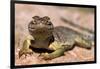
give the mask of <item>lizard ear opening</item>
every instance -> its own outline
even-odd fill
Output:
[[[40,17],[39,16],[36,16],[32,17],[34,20],[38,20]]]
[[[43,19],[47,21],[51,19],[47,16],[44,16]]]

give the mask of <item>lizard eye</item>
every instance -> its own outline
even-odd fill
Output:
[[[51,19],[47,16],[44,16],[43,19],[47,21]]]
[[[33,18],[32,21],[33,24],[37,24],[37,21],[41,18],[38,16],[33,16],[35,17],[31,17]]]
[[[40,17],[39,16],[36,16],[32,17],[34,20],[38,20]]]

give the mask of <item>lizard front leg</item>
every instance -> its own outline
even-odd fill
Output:
[[[19,54],[19,58],[23,55],[25,55],[25,58],[27,54],[32,54],[33,52],[29,47],[31,44],[31,40],[30,39],[26,39],[23,43],[23,47],[20,49]]]
[[[73,44],[69,44],[67,43],[69,42],[65,43],[55,41],[51,44],[50,44],[49,48],[54,50],[54,52],[50,53],[43,53],[42,55],[44,60],[45,59],[51,59],[62,56],[63,54],[64,56],[64,52],[67,50],[71,49],[74,45]]]

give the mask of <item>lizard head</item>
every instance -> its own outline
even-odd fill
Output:
[[[37,16],[33,16],[35,17],[32,17],[32,21],[29,23],[28,28],[30,34],[36,39],[41,39],[39,40],[45,39],[51,36],[52,36],[52,34],[54,27],[51,21],[50,22],[50,18],[47,16],[41,17]]]

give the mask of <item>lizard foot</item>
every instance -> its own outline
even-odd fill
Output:
[[[33,53],[34,52],[30,49],[26,50],[20,50],[19,53],[19,58],[23,55],[25,55],[25,59],[27,55],[28,54],[32,55]]]
[[[43,53],[39,55],[42,56],[42,59],[48,60],[52,59],[48,53]]]

